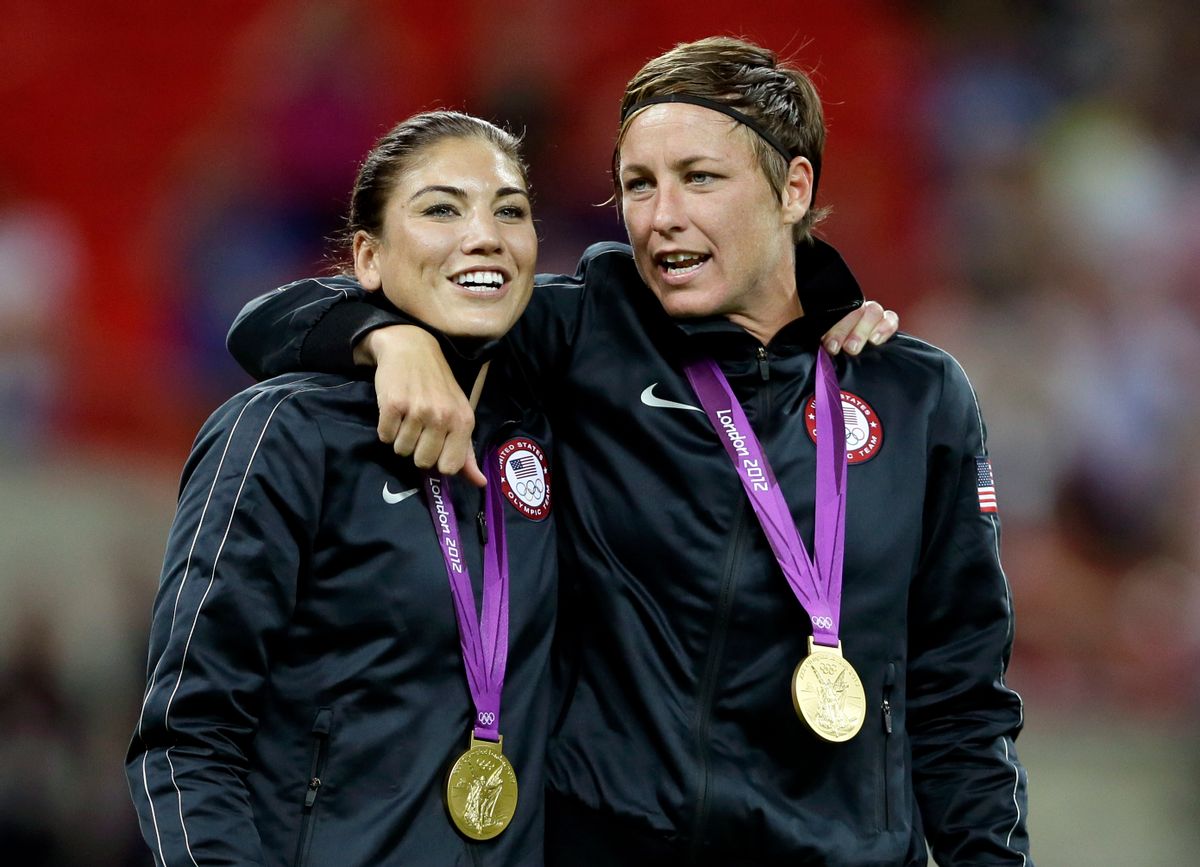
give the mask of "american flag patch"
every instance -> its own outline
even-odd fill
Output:
[[[985,457],[976,457],[977,469],[977,483],[979,506],[981,513],[996,513],[998,509],[993,475],[990,460]]]
[[[532,459],[527,457],[512,458],[509,462],[509,467],[517,479],[526,479],[535,476],[538,468]]]

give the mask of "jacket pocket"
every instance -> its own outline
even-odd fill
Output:
[[[896,680],[896,663],[889,663],[884,678],[880,708],[880,719],[882,731],[880,755],[881,777],[881,826],[885,831],[893,829],[893,814],[897,805],[893,803],[891,770],[894,735],[893,702],[893,692]]]
[[[313,826],[319,793],[323,785],[323,777],[333,716],[332,708],[324,707],[318,710],[311,729],[311,750],[310,769],[304,792],[301,824],[294,864],[298,867],[303,867],[308,862]]]

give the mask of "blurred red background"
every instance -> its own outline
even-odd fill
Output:
[[[896,263],[917,266],[903,251],[913,234],[914,197],[922,191],[922,163],[911,120],[922,56],[912,16],[885,2],[828,3],[805,15],[783,16],[769,4],[691,3],[685,13],[667,3],[609,2],[599,16],[585,3],[362,2],[342,4],[209,0],[166,15],[158,3],[6,3],[5,81],[0,106],[11,125],[0,152],[1,179],[8,202],[35,201],[70,216],[78,245],[79,281],[52,326],[71,380],[70,398],[57,408],[53,434],[70,442],[181,455],[199,419],[191,377],[194,372],[172,308],[188,290],[187,262],[179,258],[194,224],[241,202],[275,207],[272,217],[312,228],[258,285],[241,286],[245,297],[320,266],[321,236],[334,230],[358,160],[377,136],[408,113],[436,106],[457,107],[527,127],[543,226],[543,266],[569,268],[596,226],[619,238],[607,209],[591,207],[608,197],[607,167],[622,84],[640,63],[671,44],[715,33],[739,34],[792,54],[816,72],[827,107],[832,141],[822,191],[824,201],[856,203],[838,208],[837,235],[865,279],[874,273],[872,295],[901,307],[919,281],[912,272],[895,281]],[[880,142],[887,142],[888,160],[874,159]],[[204,255],[223,255],[216,243]]]

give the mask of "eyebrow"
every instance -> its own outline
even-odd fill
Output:
[[[719,157],[713,155],[703,154],[699,154],[686,157],[673,162],[670,167],[673,169],[686,169],[691,167],[697,163],[707,160],[716,161],[720,161]],[[639,163],[621,164],[621,172],[631,171],[642,172],[648,171],[648,166]]]
[[[410,202],[428,193],[444,193],[460,199],[467,199],[467,194],[464,189],[447,185],[428,185],[415,192],[410,198]],[[530,198],[528,191],[522,188],[505,186],[498,189],[494,198],[498,199],[511,195],[521,195],[528,199]]]

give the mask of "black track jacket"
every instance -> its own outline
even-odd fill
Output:
[[[503,505],[510,549],[510,649],[501,712],[504,749],[516,769],[521,797],[512,824],[493,841],[471,843],[454,831],[444,805],[445,773],[467,745],[473,715],[448,580],[418,471],[376,438],[377,406],[372,383],[328,374],[280,376],[241,393],[217,410],[200,431],[186,466],[153,616],[146,698],[127,759],[128,778],[143,833],[158,866],[336,865],[350,867],[538,864],[544,837],[545,746],[551,725],[549,660],[556,602],[554,514],[533,520],[508,502]],[[502,351],[493,366],[477,416],[480,446],[533,439],[549,462],[551,445],[543,415],[525,412],[513,396]],[[480,492],[465,482],[452,485],[463,548],[478,602],[482,584]]]
[[[862,301],[858,285],[834,249],[820,242],[797,246],[797,281],[805,313],[765,346],[723,318],[671,321],[642,282],[627,245],[607,243],[588,248],[574,277],[542,275],[530,307],[510,337],[544,400],[556,436],[563,582],[571,584],[560,613],[561,667],[567,702],[551,741],[548,863],[567,865],[707,864],[925,865],[927,838],[941,867],[986,864],[1029,865],[1025,776],[1012,744],[1023,723],[1020,698],[1003,683],[1014,629],[1008,584],[998,560],[998,516],[982,508],[979,489],[988,475],[984,426],[968,379],[953,357],[906,334],[857,358],[836,358],[841,387],[874,412],[876,443],[849,466],[841,640],[866,689],[869,718],[855,739],[838,745],[820,741],[796,718],[789,691],[793,669],[807,651],[808,620],[783,578],[726,455],[681,370],[689,356],[704,355],[717,359],[761,440],[806,544],[812,539],[816,447],[805,426],[820,333]],[[353,340],[388,318],[313,281],[303,281],[249,306],[230,335],[230,349],[253,374],[348,362]]]

